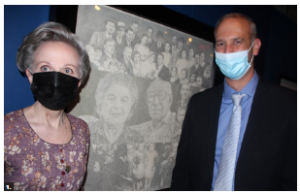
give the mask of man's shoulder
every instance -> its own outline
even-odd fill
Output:
[[[261,80],[258,85],[256,93],[257,92],[267,93],[270,97],[274,99],[279,103],[283,103],[287,105],[289,105],[287,104],[296,105],[297,103],[297,92],[293,90],[271,83]]]
[[[214,96],[218,95],[222,95],[224,87],[224,86],[223,82],[222,84],[217,85],[211,88],[209,88],[201,92],[199,92],[195,94],[191,97],[191,100],[203,100],[208,99],[209,101],[211,97]]]

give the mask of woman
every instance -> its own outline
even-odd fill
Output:
[[[201,92],[205,90],[205,88],[203,88],[203,80],[201,76],[199,74],[196,78],[196,82],[194,86],[195,87],[197,87],[199,93],[200,92]]]
[[[189,82],[190,86],[196,86],[196,74],[194,73],[193,72],[190,76]]]
[[[86,122],[69,114],[64,113],[64,109],[70,101],[76,97],[79,90],[79,86],[84,83],[90,70],[90,64],[88,55],[83,46],[75,35],[70,32],[67,28],[60,24],[52,22],[48,22],[40,26],[26,36],[17,54],[17,64],[20,71],[25,72],[30,83],[32,92],[37,100],[34,104],[26,108],[9,113],[4,118],[4,149],[5,165],[4,182],[14,182],[14,190],[80,190],[86,171],[86,167],[89,143],[89,131]]]
[[[170,48],[171,48],[169,43],[166,43],[165,46],[165,52],[162,52],[162,53],[164,57],[164,62],[163,62],[165,66],[169,69],[170,65],[171,57],[172,56],[170,52]]]
[[[186,68],[184,68],[181,70],[180,77],[180,84],[189,84],[188,71]]]
[[[128,173],[132,159],[128,159],[128,152],[127,145],[137,139],[142,137],[137,136],[137,132],[129,131],[126,125],[126,121],[131,117],[133,109],[134,109],[138,101],[138,88],[134,79],[129,75],[121,73],[108,73],[98,83],[95,93],[95,116],[89,115],[81,115],[80,117],[87,121],[90,127],[91,133],[91,144],[92,148],[89,154],[87,178],[84,187],[84,189],[88,191],[113,190],[125,190],[129,187],[133,187],[133,183]]]
[[[141,73],[142,77],[153,79],[155,74],[156,68],[156,64],[155,62],[156,56],[154,52],[150,52],[148,59],[144,62],[142,64]]]
[[[171,70],[171,74],[170,83],[179,83],[180,81],[180,80],[177,75],[177,68],[175,67],[174,66]]]
[[[178,59],[176,65],[178,72],[178,76],[179,76],[182,70],[182,69],[186,68],[185,69],[189,70],[189,62],[186,58],[187,54],[186,55],[186,50],[182,50],[181,53],[181,58]]]
[[[136,76],[140,77],[141,75],[141,58],[140,53],[136,51],[135,53],[134,51],[133,58],[133,63],[132,68],[133,66],[133,74]]]
[[[135,51],[139,52],[141,57],[141,61],[144,62],[148,57],[150,53],[150,50],[148,46],[147,47],[148,37],[146,34],[143,34],[141,38],[141,42],[140,44],[136,44],[134,47],[134,51]]]
[[[192,48],[190,48],[189,53],[188,59],[189,63],[189,68],[193,66],[195,64],[194,49]]]

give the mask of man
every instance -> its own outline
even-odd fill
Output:
[[[134,21],[131,26],[132,31],[133,29],[132,42],[133,46],[134,46],[139,43],[140,43],[140,39],[137,34],[138,28],[139,28],[139,24],[138,23]]]
[[[181,97],[179,101],[178,100],[177,105],[178,107],[187,108],[188,101],[191,95],[191,89],[189,84],[185,83],[186,84],[182,84],[180,91],[180,95]]]
[[[125,43],[125,37],[124,39],[125,31],[125,23],[120,21],[117,24],[117,29],[115,38],[116,42],[116,54],[117,58],[121,58],[122,57],[123,47]]]
[[[177,47],[177,37],[175,36],[174,37],[173,35],[172,40],[171,50],[172,56]]]
[[[110,38],[108,39],[106,39],[104,43],[104,51],[102,57],[100,58],[100,62],[102,65],[105,61],[109,60],[113,60],[115,57],[115,45],[116,43],[114,39]]]
[[[141,135],[144,136],[144,143],[163,143],[172,142],[173,127],[175,120],[175,115],[170,110],[171,105],[173,100],[173,97],[170,83],[162,80],[156,79],[150,84],[147,90],[146,97],[147,104],[149,112],[149,116],[152,117],[150,121],[142,123],[139,125],[131,126],[132,130],[140,132]]]
[[[164,41],[163,34],[160,30],[157,34],[157,40],[155,46],[153,48],[154,50],[153,51],[158,54],[164,52],[165,50]]]
[[[164,60],[164,56],[162,54],[158,54],[157,57],[156,72],[155,76],[165,81],[169,81],[170,79],[169,71],[167,67],[166,68],[163,62]]]
[[[130,28],[128,28],[126,32],[125,39],[126,40],[124,45],[122,46],[127,46],[131,47],[135,46],[132,44],[133,30]]]
[[[200,75],[200,74],[202,75],[204,70],[200,64],[200,57],[199,53],[196,53],[195,56],[195,65],[193,65],[190,69],[190,74],[192,73],[196,74],[196,76]]]
[[[133,76],[133,62],[131,58],[132,52],[132,48],[127,46],[124,47],[123,56],[120,61],[124,66],[124,71],[129,75]]]
[[[147,38],[148,42],[149,43],[147,43],[149,48],[150,48],[151,51],[153,51],[155,47],[155,40],[154,42],[152,35],[153,37],[153,28],[152,27],[148,27],[147,29],[147,33],[146,33],[148,36],[148,40]]]
[[[89,43],[89,45],[93,47],[96,46],[100,46],[102,48],[106,39],[109,39],[114,38],[113,36],[115,32],[115,22],[113,20],[109,19],[110,20],[105,21],[105,26],[106,30],[103,32],[99,32],[97,31],[93,33]]]
[[[215,27],[216,49],[216,62],[225,77],[224,83],[216,87],[194,95],[190,100],[185,118],[176,161],[176,165],[173,172],[171,190],[260,190],[297,190],[297,130],[296,110],[297,106],[296,94],[292,91],[261,81],[254,69],[253,57],[258,55],[261,44],[260,40],[256,37],[256,25],[250,18],[241,14],[229,14],[222,17]],[[228,66],[232,65],[231,61],[236,62],[232,72]]]

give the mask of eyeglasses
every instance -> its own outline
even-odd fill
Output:
[[[150,104],[151,103],[154,101],[155,96],[158,97],[159,101],[160,101],[164,100],[167,95],[171,95],[165,92],[167,91],[163,90],[158,90],[160,91],[152,92],[148,92],[147,95],[147,100]]]

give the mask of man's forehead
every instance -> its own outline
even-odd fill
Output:
[[[230,36],[233,38],[237,38],[240,36],[250,35],[251,31],[251,28],[249,23],[246,19],[242,18],[226,18],[220,23],[216,31],[216,40],[218,40],[228,36]],[[241,36],[240,38],[242,38]]]

